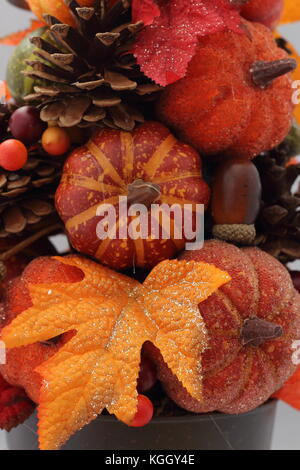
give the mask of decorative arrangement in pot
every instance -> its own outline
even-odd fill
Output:
[[[300,153],[299,110],[295,101],[295,84],[299,78],[298,55],[294,48],[274,31],[277,23],[300,20],[294,1],[185,0],[185,9],[176,0],[61,0],[52,1],[28,0],[28,5],[38,17],[26,31],[0,39],[0,44],[16,45],[7,70],[7,84],[1,81],[0,136],[0,269],[1,279],[0,338],[6,346],[6,362],[0,365],[0,428],[8,430],[24,421],[38,405],[40,449],[59,449],[71,435],[106,410],[131,427],[145,426],[156,412],[152,404],[153,389],[158,389],[162,414],[166,400],[194,413],[221,412],[237,415],[254,409],[275,396],[300,409],[299,351],[300,337],[300,317],[299,272],[288,272],[287,262],[300,259],[300,195],[295,182],[300,174],[300,165],[294,157]],[[54,234],[66,234],[70,243],[69,256],[58,256],[47,237]]]

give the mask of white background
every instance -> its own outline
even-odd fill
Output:
[[[273,438],[273,450],[284,450],[289,449],[296,450],[300,450],[300,413],[291,408],[283,403],[278,404],[275,428]],[[11,6],[4,0],[0,0],[0,37],[23,28],[28,25],[28,20],[32,15],[24,11]],[[295,45],[297,45],[300,51],[300,32],[298,23],[282,28],[285,36],[292,40]],[[5,78],[6,62],[11,53],[13,48],[5,46],[0,46],[0,79]],[[0,450],[7,450],[6,433],[0,431]],[[30,430],[30,421],[27,425],[28,433],[33,434]]]

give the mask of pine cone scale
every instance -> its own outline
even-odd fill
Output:
[[[298,141],[298,130],[294,127],[287,138],[280,146],[269,152],[259,156],[255,161],[261,177],[263,189],[263,204],[256,225],[258,235],[255,244],[272,255],[278,258],[281,262],[285,263],[300,258],[300,194],[294,194],[292,189],[296,180],[300,175],[300,164],[296,165],[289,165],[290,158],[294,153],[295,146],[293,136],[296,135],[296,141]]]
[[[156,94],[161,88],[143,75],[130,52],[134,39],[144,26],[140,21],[134,25],[131,21],[130,1],[119,1],[110,9],[106,10],[106,2],[96,2],[94,8],[82,7],[75,1],[68,1],[67,4],[77,22],[77,29],[62,23],[52,16],[46,15],[45,19],[50,28],[48,41],[44,38],[33,38],[32,42],[36,48],[34,52],[36,60],[29,62],[30,70],[24,71],[25,75],[35,79],[42,80],[43,84],[34,86],[34,91],[24,99],[40,107],[42,119],[46,122],[54,122],[63,127],[102,125],[131,131],[139,120],[135,117],[142,114],[134,108],[133,103]]]

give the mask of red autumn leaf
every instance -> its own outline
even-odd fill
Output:
[[[45,23],[43,23],[38,20],[33,19],[35,20],[31,20],[31,24],[30,25],[27,29],[20,31],[17,32],[4,37],[0,38],[0,45],[16,46],[31,32],[43,26],[45,26]]]
[[[145,26],[151,25],[156,17],[160,16],[160,10],[158,6],[154,0],[133,0],[132,5],[132,12],[133,22],[142,21]]]
[[[300,410],[300,365],[295,373],[283,386],[283,387],[274,394],[273,397],[281,400],[285,402],[296,409]]]
[[[134,21],[144,20],[150,23],[141,33],[134,47],[133,51],[143,72],[154,81],[163,86],[170,84],[185,76],[188,64],[195,53],[197,44],[197,37],[226,30],[231,30],[239,33],[243,32],[239,13],[230,0],[174,0],[134,0]],[[159,6],[160,16],[156,16],[155,6]]]

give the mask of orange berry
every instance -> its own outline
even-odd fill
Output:
[[[44,150],[49,154],[55,156],[59,156],[64,154],[70,149],[71,145],[71,140],[69,135],[67,131],[61,128],[57,127],[50,127],[42,134],[42,145]]]
[[[21,169],[26,163],[28,159],[28,151],[24,144],[18,140],[14,139],[8,139],[0,144],[0,166],[6,170],[11,171],[15,171]]]
[[[138,395],[138,403],[137,412],[134,418],[130,424],[130,427],[142,427],[149,423],[151,420],[153,416],[154,408],[153,410],[153,405],[150,399],[144,395],[139,394],[141,395]]]

